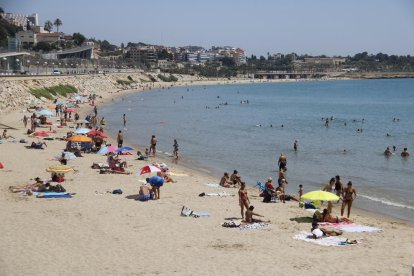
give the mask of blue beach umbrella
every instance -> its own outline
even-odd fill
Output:
[[[129,151],[134,150],[133,148],[125,146],[125,147],[118,148],[116,151],[117,152]]]
[[[50,111],[46,109],[44,109],[42,110],[37,112],[38,115],[48,116],[47,117],[53,116],[53,113]]]
[[[106,146],[108,147],[104,147],[100,149],[97,153],[97,154],[104,155],[108,153],[109,152],[113,152],[117,150],[118,148],[115,146]]]
[[[86,128],[79,128],[75,130],[74,133],[79,134],[86,134],[91,131],[90,129]]]

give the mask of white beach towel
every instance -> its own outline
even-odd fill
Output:
[[[361,232],[381,232],[384,230],[377,228],[368,226],[360,225],[352,223],[319,223],[319,225],[323,226],[327,226],[336,228],[341,230],[345,232],[354,232],[352,233]]]
[[[221,187],[221,185],[219,184],[206,184],[207,186],[212,187]]]
[[[220,192],[218,193],[207,193],[204,195],[209,196],[216,196],[223,197],[232,196],[236,196],[233,194],[229,194],[225,192]]]
[[[303,231],[293,237],[296,240],[300,240],[317,244],[323,246],[341,246],[346,245],[345,242],[346,242],[346,238],[342,238],[335,236],[324,237],[319,239],[308,238],[312,235],[310,232]]]
[[[267,223],[253,223],[251,224],[241,224],[239,227],[240,230],[251,230],[267,228],[271,226],[271,224]]]

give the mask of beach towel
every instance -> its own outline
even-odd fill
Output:
[[[249,224],[241,224],[239,227],[240,230],[251,230],[262,229],[267,228],[271,226],[271,224],[267,223],[253,223]]]
[[[40,198],[72,198],[72,195],[67,193],[63,193],[57,194],[59,193],[54,194],[42,193],[38,195],[35,197]]]
[[[319,225],[324,226],[333,227],[341,230],[345,232],[382,232],[382,229],[377,228],[373,227],[360,225],[353,223],[347,223],[343,222],[337,223],[332,223],[322,222],[324,223],[319,223]]]
[[[59,192],[61,193],[57,192],[33,192],[33,195],[37,196],[40,195],[61,195],[68,194],[70,193],[64,192]]]
[[[221,187],[221,185],[219,184],[206,184],[207,186],[212,187]]]
[[[176,173],[170,172],[169,174],[172,176],[185,177],[189,175],[182,173]]]
[[[328,236],[317,239],[310,238],[308,237],[313,235],[309,232],[303,231],[293,237],[296,240],[300,240],[317,244],[323,246],[338,246],[349,245],[346,238],[334,236]]]
[[[236,196],[233,194],[229,194],[225,192],[221,192],[217,193],[205,193],[206,196],[216,196],[223,197],[232,196]]]
[[[181,216],[188,217],[195,217],[193,218],[204,217],[208,216],[210,215],[206,212],[199,212],[197,213],[190,209],[184,206],[183,205],[181,212]]]

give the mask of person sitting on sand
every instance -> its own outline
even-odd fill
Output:
[[[4,129],[2,136],[2,138],[7,139],[9,138],[16,139],[12,136],[7,134],[7,129]]]
[[[337,223],[344,222],[348,223],[352,223],[352,221],[347,218],[340,218],[337,216],[335,217],[330,214],[327,208],[323,210],[322,218],[322,222]]]
[[[299,199],[294,196],[289,194],[285,194],[285,189],[283,184],[282,182],[276,190],[276,192],[280,200],[281,200],[284,204],[286,200],[287,201],[294,200],[292,201],[300,202]]]
[[[409,157],[410,155],[410,153],[409,153],[407,148],[404,148],[403,152],[401,152],[401,156],[404,157]]]
[[[233,183],[230,179],[229,174],[226,172],[225,172],[219,183],[222,186],[227,188],[234,187],[233,184]]]
[[[161,175],[164,179],[164,182],[167,183],[175,183],[178,181],[173,180],[171,176],[169,175],[168,174],[168,169],[164,168],[161,169],[160,177]]]
[[[265,189],[263,192],[263,201],[264,203],[268,203],[271,202],[272,197],[277,195],[276,189],[275,188],[272,183],[272,179],[273,178],[269,177],[267,182],[265,184]]]
[[[243,222],[250,223],[265,222],[259,219],[254,219],[253,216],[263,217],[265,217],[261,215],[253,212],[254,208],[254,206],[249,206],[245,213],[245,221]],[[266,221],[266,222],[270,222],[271,221]]]
[[[239,198],[239,204],[241,208],[241,214],[243,220],[244,218],[244,208],[248,209],[250,204],[250,200],[249,200],[246,187],[245,182],[241,182],[241,186],[238,192]]]
[[[141,185],[139,189],[139,194],[137,199],[141,201],[146,201],[152,199],[153,199],[153,193],[151,189],[148,185],[144,184],[145,185]]]
[[[342,235],[343,232],[341,230],[337,229],[332,229],[332,230],[325,228],[319,228],[319,226],[317,222],[315,220],[313,223],[312,221],[312,226],[311,230],[312,236],[310,236],[310,238],[317,239],[329,236],[335,236]]]
[[[384,155],[387,156],[387,157],[392,155],[392,153],[389,147],[388,146],[384,152]]]
[[[232,175],[230,177],[230,181],[234,184],[240,184],[241,182],[241,176],[239,175],[237,170],[234,170]]]

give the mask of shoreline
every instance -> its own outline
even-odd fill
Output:
[[[146,266],[146,273],[166,275],[257,274],[268,274],[268,268],[263,262],[276,265],[282,273],[298,275],[343,274],[345,270],[350,274],[372,273],[384,275],[410,273],[414,256],[413,225],[393,218],[353,210],[351,218],[358,223],[381,228],[384,232],[374,233],[344,233],[343,238],[363,240],[360,245],[341,247],[324,247],[296,240],[291,237],[300,231],[310,231],[309,214],[294,203],[263,204],[254,190],[250,189],[249,194],[257,212],[271,221],[272,227],[265,229],[242,231],[220,227],[227,217],[241,217],[236,197],[199,197],[198,193],[225,191],[232,194],[237,193],[237,189],[211,188],[204,185],[219,181],[214,176],[168,161],[171,171],[188,176],[173,176],[179,182],[164,184],[159,201],[139,202],[128,198],[136,193],[142,179],[134,174],[145,162],[127,159],[132,175],[102,175],[89,168],[93,161],[104,162],[105,157],[94,154],[88,154],[69,163],[78,172],[67,175],[64,187],[75,194],[72,199],[42,199],[10,193],[6,187],[28,182],[29,178],[49,176],[44,169],[57,162],[49,159],[64,148],[63,141],[47,141],[48,147],[43,151],[25,149],[22,144],[7,142],[0,146],[0,159],[6,170],[0,170],[0,203],[3,234],[0,238],[0,245],[4,250],[0,255],[0,270],[9,275],[26,274],[44,275],[44,273],[66,275],[80,274],[123,275],[136,273],[140,266],[151,263],[156,259],[164,260],[156,266]],[[6,113],[0,113],[0,122],[17,126],[18,130],[9,130],[10,134],[18,138],[32,139],[25,136],[20,119],[23,115],[19,109]],[[98,116],[100,107],[130,93],[141,93],[132,89],[117,93],[100,91],[104,97],[98,100]],[[190,218],[180,217],[180,210],[183,205],[197,211],[206,211],[211,214],[209,218]],[[344,261],[329,267],[324,266],[325,261],[333,256]],[[121,187],[125,194],[119,196],[105,193]],[[157,158],[150,158],[149,163],[169,159],[158,154]],[[84,103],[79,112],[90,112],[91,107]],[[65,127],[52,136],[59,136],[72,129]],[[239,261],[231,263],[227,262],[230,254]],[[50,266],[51,261],[66,264],[63,266]],[[282,251],[284,258],[277,258]],[[336,206],[333,213],[339,213]],[[388,254],[383,254],[385,247]]]
[[[217,178],[217,183],[221,177],[223,172],[219,172],[200,163],[200,160],[188,160],[187,161],[179,162],[179,165],[199,173],[205,176],[210,176],[212,175]],[[414,222],[400,218],[387,214],[381,213],[355,206],[353,206],[353,213],[365,215],[379,219],[385,219],[390,222],[406,223],[414,228]],[[194,83],[190,84],[176,85],[178,86],[185,87],[211,85],[224,85],[253,84],[251,83],[244,83],[246,82],[239,83],[219,84],[215,82],[200,85],[202,84]],[[171,158],[163,152],[161,150],[159,155],[158,153],[157,156],[163,163],[170,164],[171,162]],[[141,145],[132,141],[125,139],[126,143],[125,144],[134,148],[135,147],[144,148],[149,146]],[[125,96],[143,92],[150,92],[150,90],[143,90],[139,91],[129,90]],[[116,130],[112,128],[113,132],[111,139],[116,142]],[[248,186],[251,190],[257,192],[257,188],[253,188],[255,187],[254,183]],[[109,105],[113,102],[109,101],[104,101],[103,106]],[[200,166],[191,165],[193,161],[197,162]],[[340,210],[340,204],[338,205],[335,204],[336,208]],[[151,90],[159,90],[163,88],[155,88]],[[266,82],[258,82],[261,84]],[[185,153],[183,156],[185,157]]]

